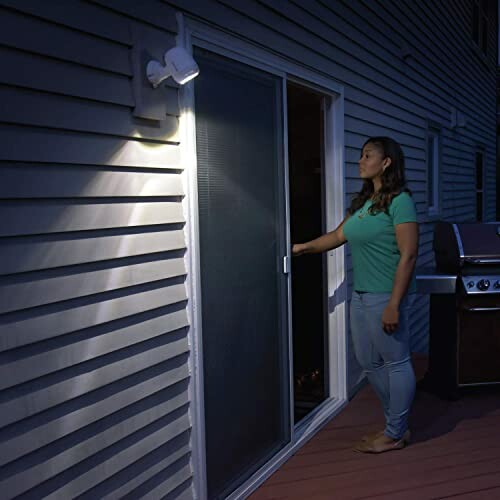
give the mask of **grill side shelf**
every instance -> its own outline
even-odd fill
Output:
[[[457,279],[457,275],[451,274],[428,273],[424,271],[417,271],[416,277],[417,293],[424,294],[452,294],[456,293]]]

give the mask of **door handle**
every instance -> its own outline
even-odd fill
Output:
[[[291,260],[289,256],[285,256],[284,258],[283,256],[283,273],[285,274],[289,274],[291,271]]]
[[[478,264],[498,264],[500,263],[500,259],[496,258],[464,258],[465,262],[469,263]]]
[[[463,311],[470,312],[491,312],[500,311],[500,307],[490,307],[492,308],[486,307],[463,307],[461,308]]]

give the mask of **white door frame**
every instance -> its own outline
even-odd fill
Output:
[[[281,77],[283,84],[283,122],[285,183],[288,190],[288,166],[286,106],[286,85],[289,80],[314,89],[325,95],[328,103],[325,112],[325,169],[326,223],[328,232],[333,229],[343,220],[345,191],[344,152],[344,87],[326,75],[290,61],[259,46],[177,13],[178,28],[177,44],[183,46],[191,53],[194,45]],[[204,411],[200,268],[195,115],[194,104],[194,84],[191,82],[182,87],[180,93],[180,115],[181,156],[184,168],[183,179],[186,196],[183,205],[186,216],[186,230],[187,248],[186,257],[188,298],[188,315],[190,319],[191,371],[190,391],[192,428],[192,438],[195,498],[202,500],[207,499],[207,485],[205,455],[205,430]],[[329,379],[330,397],[296,426],[291,428],[291,442],[238,489],[230,495],[229,499],[244,498],[255,489],[347,404],[346,288],[344,248],[328,252],[327,259],[328,291]],[[289,327],[291,419],[293,423],[293,365],[291,327]],[[287,216],[289,221],[289,192],[286,192]],[[289,227],[286,242],[290,246]]]

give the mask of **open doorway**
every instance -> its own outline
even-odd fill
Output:
[[[327,286],[326,255],[308,255],[292,260],[292,305],[294,407],[295,424],[300,421],[328,398],[329,392],[328,383]],[[289,82],[287,86],[289,178],[290,190],[290,218],[292,242],[304,242],[319,236],[326,231],[324,188],[325,184],[324,161],[324,104],[325,96],[308,88]]]

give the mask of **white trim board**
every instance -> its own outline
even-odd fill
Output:
[[[345,192],[344,151],[344,91],[343,86],[321,74],[276,55],[269,50],[198,21],[189,19],[178,13],[179,34],[176,42],[191,52],[194,45],[283,78],[283,99],[286,104],[286,82],[290,81],[320,92],[325,96],[327,103],[325,111],[325,172],[326,218],[327,230],[333,230],[343,220]],[[201,333],[199,234],[194,96],[194,83],[189,83],[180,90],[180,119],[181,155],[184,167],[183,178],[186,195],[183,205],[186,216],[186,235],[187,241],[186,264],[188,272],[187,286],[189,299],[188,310],[191,325],[190,340],[192,350],[190,395],[192,403],[193,455],[195,498],[202,500],[207,499],[203,383],[203,359]],[[238,489],[227,498],[234,500],[246,497],[266,479],[299,448],[347,404],[346,289],[344,247],[327,253],[329,346],[330,388],[330,397],[311,414],[291,429],[291,442]],[[288,166],[286,106],[284,112],[284,169]],[[292,413],[293,403],[292,353],[290,352],[291,399]],[[293,342],[289,330],[289,346]]]

